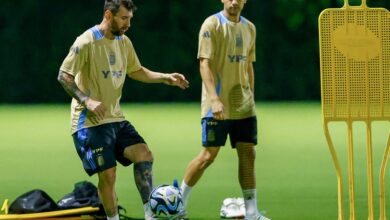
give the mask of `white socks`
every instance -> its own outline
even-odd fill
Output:
[[[247,190],[242,190],[246,211],[246,215],[250,216],[252,215],[256,215],[258,214],[257,201],[257,194],[256,189],[245,189]],[[182,199],[184,207],[185,209],[187,204],[188,199],[193,187],[188,186],[183,180],[180,187],[182,195]]]
[[[186,207],[189,195],[191,192],[193,187],[188,186],[184,181],[184,179],[181,184],[180,190],[181,190],[183,204],[184,208]]]
[[[119,220],[119,214],[114,215],[116,216],[111,217],[107,217],[107,220]]]
[[[242,190],[244,198],[245,206],[246,210],[246,214],[247,216],[256,215],[258,212],[257,204],[257,200],[256,195],[257,197],[256,189],[245,189],[247,190]]]
[[[145,203],[144,206],[144,210],[145,216],[153,216],[153,213],[149,204],[150,203]]]

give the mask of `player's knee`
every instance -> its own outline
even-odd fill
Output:
[[[141,144],[132,147],[128,147],[125,151],[124,154],[125,158],[129,159],[130,160],[134,163],[145,161],[153,162],[153,155],[151,151],[146,144]]]
[[[254,161],[256,158],[256,152],[254,148],[249,146],[248,147],[242,148],[241,149],[239,152],[239,156],[241,160],[250,161]]]
[[[139,161],[148,161],[152,162],[153,160],[153,153],[147,148],[143,149],[145,150],[140,151],[138,157],[137,156],[138,160]]]
[[[215,157],[208,156],[204,156],[200,158],[201,164],[201,169],[206,169],[208,167],[214,162],[215,158]]]
[[[114,186],[116,179],[116,174],[115,170],[111,169],[104,171],[100,173],[99,174],[99,186],[104,187]]]

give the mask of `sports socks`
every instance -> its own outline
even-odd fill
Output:
[[[110,217],[107,216],[107,220],[119,220],[119,214],[114,215],[116,216]]]
[[[189,195],[192,190],[193,187],[188,186],[184,181],[184,179],[181,184],[181,191],[183,204],[184,208],[186,207]]]
[[[150,203],[145,203],[144,206],[144,210],[145,216],[153,216],[153,213],[149,204]]]
[[[256,189],[245,189],[247,190],[242,190],[243,194],[246,211],[246,215],[251,216],[251,215],[255,215],[258,213],[256,193]]]

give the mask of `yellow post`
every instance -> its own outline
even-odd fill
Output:
[[[390,40],[390,14],[388,10],[383,8],[373,8],[367,7],[366,0],[362,0],[361,6],[350,6],[348,0],[345,0],[342,8],[332,8],[323,10],[319,17],[320,68],[321,74],[321,97],[324,131],[329,149],[333,160],[336,171],[338,191],[338,219],[343,220],[344,216],[343,201],[343,188],[342,173],[335,147],[331,139],[328,124],[332,122],[346,122],[348,129],[348,154],[349,200],[350,206],[349,219],[362,218],[355,215],[354,163],[353,128],[353,122],[361,121],[366,123],[367,141],[367,198],[368,220],[375,220],[373,173],[372,121],[390,121]],[[385,176],[387,163],[390,150],[390,135],[385,149],[380,170],[379,182],[380,202],[380,220],[386,220],[385,191]]]
[[[354,160],[353,141],[353,125],[351,121],[348,121],[348,147],[348,164],[349,184],[349,192],[350,200],[349,198],[350,204],[350,220],[355,220],[355,197],[354,192],[355,194],[354,185]]]
[[[372,151],[372,139],[371,122],[366,122],[367,130],[366,128],[367,134],[367,166],[368,186],[368,219],[370,220],[374,220],[374,211],[373,192],[373,170]]]
[[[338,220],[342,220],[344,219],[343,212],[343,196],[342,198],[343,192],[342,174],[341,167],[339,161],[337,157],[337,154],[330,135],[328,124],[328,122],[324,122],[324,130],[329,149],[333,160],[336,171],[337,180],[338,186]]]
[[[390,153],[390,132],[389,135],[383,158],[381,165],[380,172],[380,181],[379,179],[380,187],[380,220],[386,220],[385,198],[385,173],[388,160],[388,157]]]

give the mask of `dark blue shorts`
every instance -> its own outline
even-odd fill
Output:
[[[236,147],[237,142],[253,143],[255,146],[257,143],[257,117],[252,117],[244,119],[232,120],[216,120],[210,117],[206,118],[202,118],[201,122],[202,126],[202,145],[205,147],[215,147],[224,146],[227,139],[227,135],[229,135],[230,141],[232,148]]]
[[[125,166],[129,166],[132,162],[124,157],[123,153],[126,147],[141,143],[145,143],[144,139],[140,136],[133,126],[127,121],[110,123],[88,128],[84,128],[73,134],[73,140],[78,154],[83,164],[84,169],[90,176],[98,172],[100,172],[116,166],[116,161]]]

